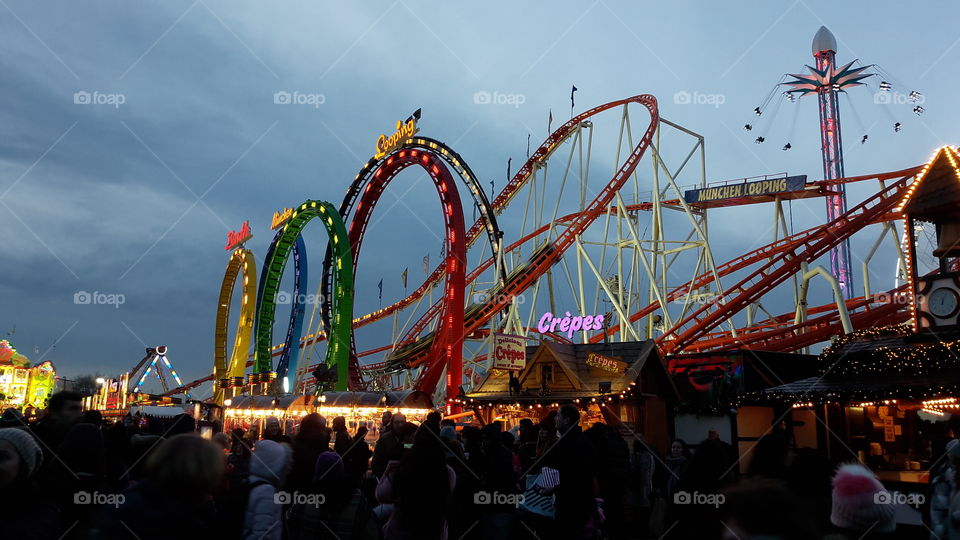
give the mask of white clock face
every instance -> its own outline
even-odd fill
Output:
[[[942,287],[930,292],[928,303],[929,309],[932,314],[938,317],[946,317],[951,315],[956,311],[958,303],[958,298],[956,292],[949,288]]]

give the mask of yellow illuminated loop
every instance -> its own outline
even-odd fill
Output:
[[[228,264],[221,287],[216,318],[214,373],[215,390],[214,399],[216,404],[223,405],[224,389],[221,384],[221,380],[236,377],[243,377],[253,328],[256,304],[257,284],[256,265],[252,251],[242,248],[234,251]],[[234,287],[238,279],[241,279],[242,295],[240,314],[234,343],[229,362],[227,360],[227,347],[228,325]]]

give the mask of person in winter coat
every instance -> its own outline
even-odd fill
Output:
[[[105,504],[100,520],[101,538],[143,540],[164,540],[172,538],[217,538],[217,524],[212,495],[222,482],[224,470],[223,454],[215,444],[195,434],[180,434],[165,440],[147,455],[142,481],[123,493],[116,506]]]
[[[953,496],[957,493],[954,462],[960,462],[960,440],[952,439],[945,446],[946,457],[935,472],[931,473],[931,487],[930,520],[931,538],[947,538],[950,526],[950,507]]]
[[[265,439],[257,442],[254,448],[250,463],[250,473],[249,480],[251,486],[244,522],[243,538],[249,540],[282,540],[284,530],[282,497],[278,497],[278,490],[283,484],[292,464],[292,450],[288,445]]]
[[[371,467],[373,474],[381,479],[390,460],[396,455],[396,450],[403,444],[401,431],[406,421],[404,414],[396,414],[391,416],[390,421],[390,431],[384,429],[375,446],[372,457]]]
[[[348,452],[353,443],[353,439],[349,434],[347,429],[345,417],[341,416],[336,416],[332,422],[332,437],[334,444],[334,451],[342,457]]]
[[[68,432],[64,440],[56,450],[57,460],[49,465],[39,483],[47,487],[48,496],[61,510],[61,526],[63,538],[86,538],[93,526],[98,507],[86,500],[83,494],[102,493],[110,493],[105,487],[105,446],[101,431],[98,426],[86,423],[80,423],[74,425]]]
[[[291,508],[287,516],[289,533],[288,540],[379,540],[381,536],[380,528],[367,501],[358,488],[354,487],[348,479],[348,473],[340,456],[334,452],[323,452],[317,459],[312,481],[306,493],[313,496],[303,496]]]
[[[0,428],[0,504],[4,508],[0,534],[5,538],[22,538],[55,539],[60,537],[58,511],[37,489],[34,478],[43,458],[43,453],[40,446],[28,431],[14,427]]]
[[[271,416],[266,418],[264,425],[262,439],[290,444],[292,442],[290,437],[284,434],[283,434],[281,425],[279,419],[273,416]]]
[[[349,482],[355,486],[359,486],[368,470],[372,451],[365,440],[368,431],[366,426],[360,426],[352,440],[351,446],[342,456],[347,472]]]
[[[328,452],[331,435],[330,431],[324,424],[322,417],[317,413],[312,413],[305,416],[301,422],[299,431],[294,439],[292,447],[293,453],[293,462],[291,471],[286,482],[286,491],[291,492],[307,490],[311,483],[317,459],[323,453]]]
[[[425,423],[416,433],[412,449],[398,462],[391,462],[377,487],[376,496],[379,502],[394,505],[383,531],[385,540],[446,540],[448,536],[448,523],[449,505],[456,482],[456,473],[445,462],[445,448],[436,432],[432,431],[430,425]]]
[[[651,510],[653,502],[653,491],[654,487],[653,480],[656,463],[653,452],[646,444],[641,437],[634,441],[632,453],[630,457],[630,472],[629,476],[630,496],[634,514],[633,526],[642,536],[648,533]]]
[[[545,452],[544,461],[546,465],[557,470],[559,474],[559,483],[554,487],[541,490],[543,495],[555,494],[555,533],[550,536],[578,539],[587,537],[590,533],[588,526],[596,508],[595,490],[596,480],[595,468],[596,452],[593,446],[584,435],[580,426],[580,414],[578,409],[571,405],[565,405],[560,408],[557,418],[557,427],[561,435],[555,444]]]

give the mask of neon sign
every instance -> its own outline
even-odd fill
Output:
[[[241,227],[240,231],[229,231],[227,234],[227,243],[225,247],[226,252],[232,250],[242,245],[253,236],[249,226],[249,221],[244,221]]]
[[[276,230],[283,226],[293,215],[293,208],[284,208],[283,210],[274,212],[271,224],[271,230]]]
[[[415,135],[418,131],[417,126],[417,121],[421,115],[419,108],[415,113],[404,121],[396,121],[396,131],[390,135],[381,134],[377,139],[375,146],[376,151],[374,155],[375,159],[380,159],[400,146]]]
[[[560,332],[566,332],[568,338],[572,338],[574,333],[581,330],[598,330],[603,329],[604,315],[586,316],[571,316],[570,312],[566,312],[565,317],[555,317],[551,312],[547,312],[539,319],[538,326],[538,330],[542,333],[555,332],[558,328]]]

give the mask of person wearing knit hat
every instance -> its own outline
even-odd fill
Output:
[[[50,493],[47,486],[40,488],[35,481],[43,459],[43,451],[33,435],[27,429],[3,428],[0,432],[0,505],[3,509],[3,517],[0,526],[0,538],[65,538],[61,520],[61,510],[51,500]]]
[[[844,530],[860,533],[888,533],[895,531],[896,523],[894,518],[895,510],[891,495],[869,469],[858,463],[841,465],[833,479],[831,523]]]
[[[5,489],[18,483],[23,482],[33,474],[42,462],[43,454],[41,449],[31,434],[24,430],[6,428],[8,429],[0,429],[0,488]]]

